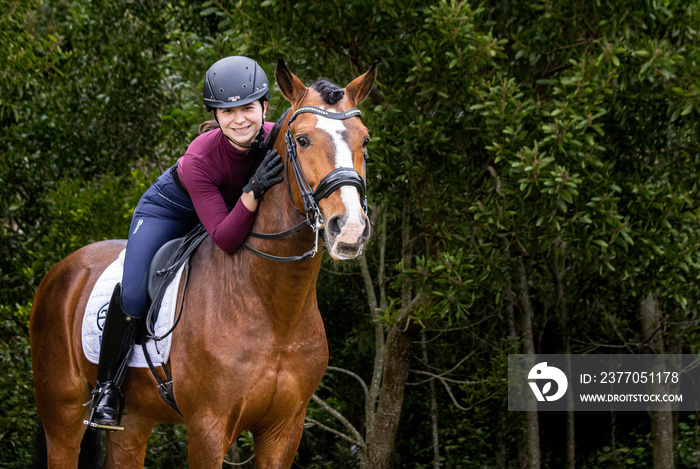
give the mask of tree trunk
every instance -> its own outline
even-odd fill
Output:
[[[386,233],[387,221],[386,207],[381,203],[375,214],[382,221],[378,228],[380,257],[377,275],[377,282],[379,290],[379,300],[374,291],[374,286],[365,255],[363,254],[360,259],[361,272],[368,298],[368,302],[375,334],[375,352],[372,376],[365,404],[365,413],[366,441],[372,441],[376,408],[381,386],[385,355],[385,343],[384,328],[382,324],[381,312],[386,311],[387,303],[385,287],[385,257],[387,237]],[[373,227],[377,225],[377,217],[372,222]],[[365,451],[363,458],[367,456]]]
[[[673,419],[670,402],[663,406],[667,410],[650,412],[654,469],[673,469],[674,465],[673,446]],[[654,295],[650,295],[640,301],[640,318],[643,341],[648,344],[650,351],[655,354],[664,354],[664,346],[661,328],[662,320],[657,299]],[[651,392],[656,393],[657,382],[651,386]]]
[[[523,353],[530,355],[535,355],[534,337],[532,325],[532,318],[534,314],[532,308],[529,295],[528,279],[522,255],[518,255],[515,260],[516,264],[516,277],[518,293],[519,315],[519,323],[523,346]],[[538,414],[537,411],[525,411],[526,426],[525,424],[527,447],[527,469],[540,469],[540,461],[539,428]]]
[[[564,352],[566,355],[566,370],[568,375],[572,377],[571,370],[571,356],[570,337],[568,319],[568,312],[565,299],[564,280],[563,276],[565,271],[565,246],[562,242],[554,246],[550,260],[550,266],[554,280],[555,289],[557,297],[557,309],[563,333]],[[574,396],[572,392],[566,393],[567,405],[566,434],[566,449],[567,455],[566,469],[575,469],[575,427]]]
[[[412,290],[409,282],[405,282],[402,289],[401,311],[395,323],[389,328],[383,347],[382,360],[375,360],[374,376],[381,375],[381,386],[373,378],[372,388],[376,394],[371,390],[366,407],[371,410],[376,408],[371,419],[367,424],[366,448],[363,454],[361,465],[361,469],[389,469],[399,426],[405,388],[409,373],[410,353],[417,328],[411,324],[410,313],[418,298],[412,298]],[[411,195],[407,190],[404,199],[402,226],[402,258],[405,268],[411,268],[413,259],[410,227]],[[380,293],[384,288],[380,283]],[[376,334],[382,334],[380,329]],[[382,366],[381,370],[376,366]]]
[[[496,424],[495,441],[495,460],[494,469],[506,469],[507,459],[507,411],[502,408],[499,410]]]
[[[435,383],[435,380],[430,380],[429,384],[430,388],[430,407],[433,453],[433,465],[434,469],[440,469],[439,433],[437,407]],[[428,358],[425,331],[421,331],[421,341],[422,357],[426,366],[428,366]]]
[[[617,423],[616,419],[617,415],[616,411],[612,410],[610,416],[611,441],[612,455],[612,467],[615,468],[619,467],[619,463],[617,455],[617,447],[616,445],[617,441],[616,437],[617,433]]]
[[[393,451],[401,413],[405,387],[409,372],[409,364],[410,352],[413,340],[409,335],[398,327],[393,326],[387,337],[383,376],[380,396],[371,431],[372,439],[367,441],[367,453],[362,462],[362,469],[389,469],[391,465],[391,458]]]
[[[506,469],[507,459],[507,453],[508,415],[507,410],[501,408],[499,412],[498,429],[496,435],[495,469]],[[515,313],[515,300],[513,296],[512,279],[508,276],[503,299],[505,309],[508,337],[513,338],[517,337],[517,331]],[[523,449],[522,445],[517,445],[516,467],[524,467],[527,459],[526,453]],[[507,244],[503,242],[504,247],[507,248]]]
[[[574,401],[572,392],[567,394],[567,403],[568,407],[566,425],[567,453],[567,469],[575,469],[576,466],[575,461],[575,415],[573,408]],[[571,367],[570,358],[567,358],[567,364],[569,376],[571,376]],[[569,354],[568,350],[566,353]]]

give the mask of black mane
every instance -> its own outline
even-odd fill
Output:
[[[328,79],[322,78],[315,82],[311,87],[318,92],[321,96],[325,103],[330,105],[334,105],[344,97],[344,90],[338,86],[332,83]]]

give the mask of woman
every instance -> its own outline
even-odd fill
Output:
[[[206,74],[203,87],[204,103],[218,125],[194,139],[185,153],[174,166],[161,175],[142,197],[133,214],[125,256],[122,283],[117,285],[111,299],[103,331],[97,377],[97,386],[93,392],[90,418],[91,426],[118,430],[123,410],[123,395],[121,388],[130,355],[142,317],[148,308],[147,280],[149,264],[156,251],[169,240],[183,236],[201,222],[216,245],[230,254],[239,248],[251,228],[259,202],[270,187],[282,181],[280,174],[282,167],[281,158],[275,150],[268,152],[253,176],[249,178],[259,148],[273,125],[265,123],[264,117],[270,94],[268,79],[260,66],[253,59],[235,56],[225,58],[212,65]]]

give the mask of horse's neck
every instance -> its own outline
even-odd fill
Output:
[[[252,231],[260,233],[278,233],[286,231],[304,221],[304,216],[300,214],[290,197],[286,178],[290,176],[292,187],[296,184],[291,168],[287,173],[286,166],[282,174],[285,180],[269,189],[260,203]],[[281,262],[270,261],[256,255],[252,256],[251,269],[259,269],[266,273],[266,278],[274,279],[282,285],[291,285],[288,278],[295,278],[297,283],[291,287],[295,289],[304,288],[303,284],[315,283],[319,271],[322,254],[323,241],[319,238],[319,251],[315,257],[301,261]],[[284,237],[272,240],[265,240],[249,237],[246,242],[256,249],[275,256],[286,257],[302,255],[313,248],[315,240],[315,235],[311,227],[305,227],[298,232]],[[277,149],[284,157],[284,147]]]
[[[229,255],[212,245],[201,254],[209,260],[204,268],[208,273],[217,272],[216,283],[224,285],[238,293],[234,295],[240,303],[234,310],[255,311],[255,321],[268,321],[273,329],[280,331],[300,330],[305,322],[309,322],[310,316],[317,315],[316,292],[315,286],[320,268],[323,244],[319,239],[319,252],[312,258],[299,261],[279,262],[266,259],[242,248],[234,255]],[[259,205],[252,231],[260,233],[275,233],[284,232],[303,221],[304,217],[297,212],[288,194],[287,183],[283,181],[269,189]],[[298,256],[313,248],[315,237],[311,228],[305,227],[301,231],[282,238],[270,240],[249,236],[245,241],[247,245],[262,252],[281,257]],[[227,315],[220,320],[229,320],[236,316]],[[203,280],[203,288],[207,289],[207,280]]]

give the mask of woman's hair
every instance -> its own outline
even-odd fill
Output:
[[[199,129],[199,134],[202,134],[211,130],[214,130],[219,128],[219,124],[214,120],[209,120],[200,124]]]

